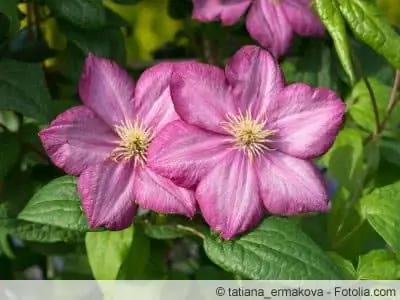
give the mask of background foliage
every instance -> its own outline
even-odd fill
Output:
[[[345,123],[332,149],[317,162],[327,168],[327,177],[336,182],[337,189],[332,198],[332,210],[326,214],[300,216],[293,218],[267,217],[257,229],[233,241],[223,241],[210,231],[201,219],[192,220],[141,212],[134,226],[120,232],[90,231],[80,205],[75,179],[65,175],[50,163],[36,134],[59,113],[80,102],[76,89],[85,56],[90,52],[116,61],[137,78],[145,68],[163,60],[197,59],[220,65],[242,45],[255,43],[249,37],[242,22],[232,27],[223,27],[218,23],[202,24],[191,20],[191,0],[0,0],[0,279],[44,278],[49,279],[279,279],[399,279],[400,272],[400,108],[397,104],[400,79],[400,39],[396,25],[400,23],[400,6],[397,0],[315,0],[314,5],[329,33],[324,39],[299,38],[281,64],[288,82],[303,81],[315,86],[331,88],[341,95],[348,107]]]

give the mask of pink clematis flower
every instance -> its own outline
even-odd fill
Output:
[[[324,28],[319,18],[316,14],[311,6],[311,0],[193,0],[194,5],[193,18],[202,21],[210,21],[221,20],[224,25],[231,25],[237,22],[250,6],[246,21],[246,27],[252,37],[276,56],[280,56],[286,53],[291,44],[294,34],[302,36],[322,36],[324,33]]]
[[[84,105],[69,109],[57,117],[49,127],[40,132],[40,137],[46,151],[54,164],[72,175],[79,176],[78,189],[82,200],[82,204],[91,228],[104,227],[115,230],[126,228],[132,223],[136,210],[136,205],[162,213],[175,213],[191,216],[195,213],[196,207],[193,193],[175,185],[169,180],[158,175],[149,169],[146,162],[147,149],[162,128],[169,122],[179,119],[173,107],[169,86],[172,65],[167,63],[158,65],[145,71],[138,81],[136,88],[130,76],[113,62],[90,55],[87,59],[79,86],[79,91]]]
[[[313,88],[305,84],[284,85],[284,80],[276,60],[266,51],[254,46],[246,46],[239,50],[228,63],[224,71],[216,67],[196,62],[184,63],[176,67],[171,77],[171,92],[176,111],[183,119],[171,123],[164,128],[153,141],[148,153],[149,167],[184,187],[195,188],[195,195],[203,215],[208,224],[224,238],[229,239],[255,226],[267,211],[272,214],[288,216],[308,212],[323,212],[328,210],[328,196],[325,182],[319,171],[310,160],[325,153],[334,141],[342,122],[345,106],[335,93],[325,88]]]

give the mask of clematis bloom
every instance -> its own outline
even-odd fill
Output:
[[[323,212],[328,210],[328,197],[325,181],[311,159],[321,155],[330,148],[341,125],[345,108],[344,104],[333,91],[323,88],[313,88],[305,84],[293,84],[286,86],[277,62],[267,51],[255,46],[246,46],[239,50],[231,59],[224,70],[216,67],[196,62],[184,63],[176,67],[171,77],[171,93],[176,111],[182,119],[171,123],[164,128],[153,141],[148,153],[148,166],[181,186],[195,189],[195,195],[203,215],[208,224],[224,238],[229,239],[240,233],[247,231],[258,223],[265,213],[288,216],[308,212]]]
[[[319,18],[316,14],[311,6],[311,0],[193,0],[194,5],[193,18],[202,21],[210,21],[221,20],[224,25],[231,25],[237,22],[250,6],[246,19],[246,27],[251,36],[277,57],[286,53],[295,34],[302,36],[320,36],[324,34],[324,28]]]
[[[83,74],[79,86],[79,92],[84,105],[69,109],[57,117],[50,125],[39,134],[44,147],[54,164],[72,175],[79,176],[78,186],[83,208],[88,218],[90,228],[105,227],[109,229],[122,229],[128,227],[132,222],[138,205],[143,208],[162,213],[175,213],[191,216],[195,213],[196,207],[193,193],[175,185],[171,181],[156,174],[147,167],[147,150],[152,141],[167,123],[179,119],[174,109],[170,94],[169,83],[172,65],[167,63],[158,65],[145,71],[138,81],[136,88],[134,82],[126,72],[114,63],[90,54],[86,61]]]

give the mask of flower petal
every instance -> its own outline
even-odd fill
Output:
[[[320,36],[324,35],[325,30],[323,25],[320,19],[312,8],[312,4],[310,0],[286,0],[282,2],[281,7],[285,14],[294,31],[299,35],[306,36]]]
[[[345,105],[333,91],[323,88],[312,88],[305,84],[293,84],[286,87],[278,97],[273,109],[270,114],[273,124],[269,125],[277,130],[277,138],[275,146],[281,151],[290,155],[305,159],[319,156],[325,153],[331,146],[341,126],[344,112],[345,112]]]
[[[188,188],[194,188],[201,179],[214,168],[217,163],[229,150],[229,145],[226,141],[226,136],[213,133],[201,129],[192,125],[188,125],[182,121],[175,121],[166,126],[151,143],[148,153],[148,166],[159,174],[170,179],[178,185]]]
[[[258,0],[254,0],[253,4],[248,14],[246,24],[247,29],[252,37],[259,42],[262,46],[271,51],[274,56],[278,57],[286,53],[291,44],[293,36],[293,30],[284,13],[279,4],[273,4],[272,1]]]
[[[193,18],[197,20],[206,22],[210,21],[214,21],[220,19],[224,25],[232,25],[237,22],[247,9],[251,2],[251,0],[221,0],[202,0],[194,0]]]
[[[261,196],[266,208],[270,213],[278,215],[295,215],[300,213],[317,212],[324,212],[328,210],[328,197],[324,180],[317,168],[310,162],[288,156],[277,151],[272,153],[268,153],[257,160],[257,172]]]
[[[193,192],[177,186],[171,181],[155,173],[146,167],[138,168],[138,173],[135,182],[136,200],[141,208],[149,209],[159,213],[172,214],[181,214],[192,218],[196,210],[196,203]]]
[[[225,239],[229,239],[254,227],[261,219],[264,213],[264,209],[260,198],[257,177],[253,166],[246,155],[238,151],[234,151],[223,159],[198,185],[195,194],[204,217],[208,224]]]
[[[135,198],[134,189],[134,182],[136,174],[133,162],[117,163],[109,160],[104,163],[86,169],[79,178],[78,185],[78,190],[80,194],[83,208],[88,218],[89,227],[94,228],[103,227],[113,230],[120,230],[128,227],[132,224],[136,209],[134,202]]]
[[[284,80],[277,61],[266,51],[256,46],[245,46],[240,49],[229,61],[225,69],[226,78],[232,87],[232,93],[235,100],[239,102],[240,109],[243,111],[251,108],[254,115],[264,114],[270,102],[275,96],[284,86]]]
[[[169,122],[180,119],[175,110],[171,97],[169,84],[172,71],[173,65],[169,63],[162,63],[148,69],[142,74],[137,83],[135,99],[135,110],[137,115],[147,128],[152,128],[154,135]]]
[[[202,128],[221,133],[227,133],[220,124],[225,120],[227,113],[235,113],[235,107],[229,92],[224,73],[222,70],[216,67],[196,62],[189,62],[175,65],[171,80],[171,93],[176,111],[183,120],[192,125],[198,126]]]
[[[83,73],[79,85],[79,92],[82,99],[83,103],[93,111],[109,125],[113,126],[123,121],[132,119],[133,115],[133,106],[132,102],[134,97],[134,83],[128,73],[115,63],[105,59],[99,58],[90,54],[86,60]]]
[[[77,176],[87,167],[98,163],[106,159],[116,146],[115,142],[117,138],[113,131],[106,124],[87,108],[83,106],[79,106],[70,109],[58,116],[46,129],[42,130],[39,134],[41,140],[44,148],[54,164],[69,174]]]

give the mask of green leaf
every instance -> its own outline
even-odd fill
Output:
[[[363,79],[354,86],[354,87],[347,101],[349,103],[355,103],[348,105],[348,110],[353,120],[359,125],[368,131],[373,132],[376,126],[375,118],[372,105],[371,96]],[[375,96],[378,108],[378,112],[381,120],[382,120],[385,114],[386,108],[389,98],[391,91],[391,87],[383,84],[378,80],[374,78],[367,78],[373,91]]]
[[[5,132],[0,134],[0,146],[1,144],[0,151],[0,180],[1,182],[12,168],[18,161],[21,150],[20,144],[17,135],[10,133]]]
[[[356,273],[356,271],[352,263],[336,253],[332,252],[327,253],[329,256],[341,270],[346,280],[353,280],[357,278]]]
[[[336,279],[340,278],[340,272],[327,255],[305,234],[298,227],[292,220],[271,217],[263,221],[256,229],[245,235],[235,240],[229,241],[224,241],[212,234],[207,236],[204,241],[204,248],[209,258],[215,263],[227,271],[250,279],[269,280],[279,280]]]
[[[400,182],[396,182],[396,183],[376,189],[370,194],[364,197],[360,201],[360,213],[382,237],[399,255],[400,253],[400,213],[399,215],[400,207]]]
[[[23,240],[30,241],[49,243],[60,242],[74,242],[81,241],[83,237],[82,233],[75,231],[67,230],[53,226],[37,224],[15,219],[0,219],[0,228],[3,228],[8,234],[17,236]]]
[[[88,231],[87,219],[83,213],[80,204],[80,200],[76,188],[76,181],[75,177],[65,176],[52,181],[37,192],[18,216],[19,219],[35,223],[57,226],[61,228],[83,232]]]
[[[122,64],[125,63],[126,54],[123,34],[119,28],[112,28],[97,30],[82,30],[71,25],[65,22],[60,22],[59,25],[69,40],[75,45],[86,55],[92,53],[107,58],[112,59]]]
[[[345,187],[351,191],[354,189],[355,184],[357,184],[362,176],[363,150],[363,138],[360,131],[350,128],[346,128],[339,133],[332,148],[323,156],[322,161],[327,167],[329,176],[339,181],[339,185]]]
[[[397,68],[400,68],[400,38],[399,36],[377,6],[370,1],[362,0],[337,0],[341,12],[355,36],[370,46],[377,52],[384,56],[391,64]]]
[[[89,261],[95,280],[112,280],[117,279],[119,271],[129,252],[134,235],[134,231],[133,227],[120,231],[90,232],[86,234],[86,247]]]
[[[26,63],[10,60],[2,60],[0,63],[0,110],[14,110],[23,114],[41,121],[46,122],[49,120],[49,116],[50,96],[46,86],[43,72],[40,64],[34,64]]]
[[[285,60],[283,63],[283,68],[285,72],[285,77],[288,82],[304,82],[316,87],[326,87],[335,90],[339,90],[339,76],[336,68],[334,52],[325,44],[323,40],[312,40],[314,39],[304,41],[304,52],[294,59],[290,60]],[[288,65],[292,63],[292,66]]]
[[[395,255],[385,250],[375,250],[359,257],[357,272],[358,279],[363,280],[393,280],[398,278],[397,274],[400,270],[400,262],[397,260]]]
[[[348,43],[345,22],[342,17],[338,7],[335,1],[329,0],[314,0],[314,6],[322,21],[325,26],[329,32],[334,42],[336,50],[340,59],[344,69],[350,80],[353,84],[355,81],[355,77],[352,65],[351,55],[350,48]]]
[[[150,256],[150,242],[149,238],[145,235],[143,227],[136,224],[134,228],[134,232],[133,239],[131,246],[127,255],[119,271],[118,278],[120,280],[141,280],[146,279],[146,273]]]
[[[9,27],[11,32],[15,32],[19,30],[20,24],[19,17],[17,7],[19,1],[17,0],[3,0],[1,1],[0,2],[0,13],[2,13],[8,18],[10,25]]]
[[[392,139],[382,139],[380,143],[381,148],[380,148],[382,156],[385,160],[389,162],[398,166],[400,166],[400,143],[398,140]]]
[[[51,11],[59,18],[69,22],[75,25],[84,29],[93,29],[98,28],[106,24],[106,13],[102,1],[98,0],[45,0]]]

